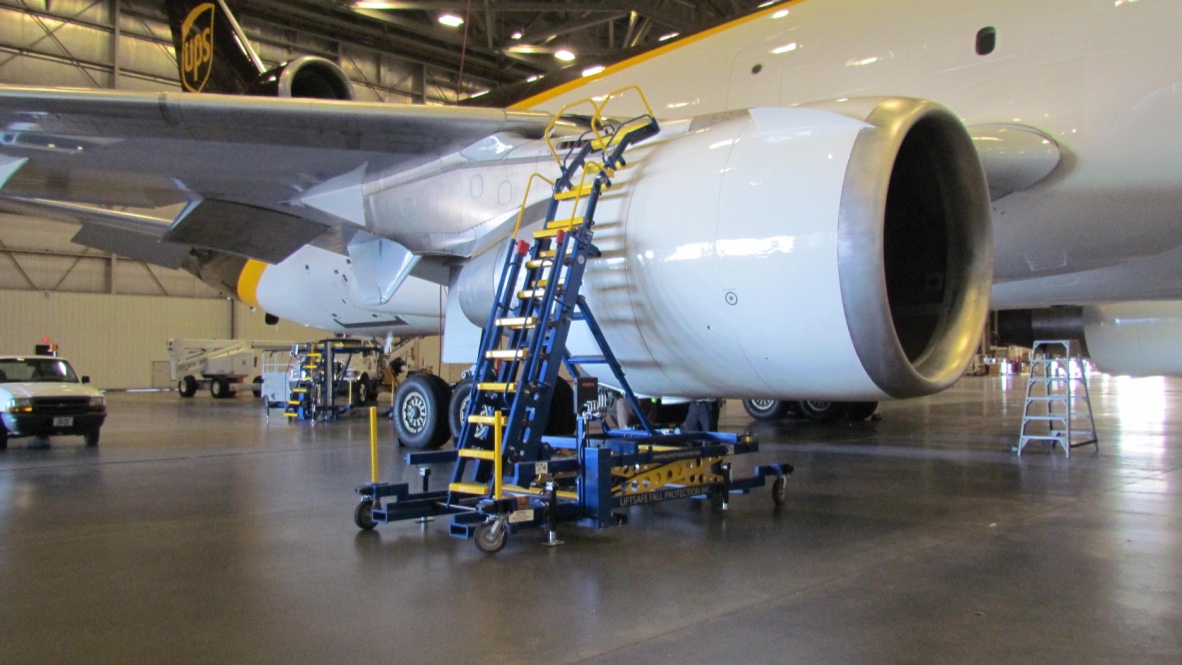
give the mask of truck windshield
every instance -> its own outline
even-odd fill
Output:
[[[72,367],[64,360],[48,358],[5,358],[0,360],[0,382],[58,382],[77,383],[78,379]]]

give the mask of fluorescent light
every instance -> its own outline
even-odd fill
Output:
[[[605,67],[601,65],[597,65],[584,70],[583,69],[582,76],[587,77],[593,76],[602,72],[605,70]]]
[[[516,31],[511,35],[511,39],[516,40],[520,40],[523,36],[523,32],[521,31]]]
[[[471,95],[468,97],[472,99],[480,97],[489,93],[489,90],[485,90]]]
[[[527,82],[535,82],[541,78],[543,78],[539,75],[535,75],[530,77],[527,79]]]
[[[576,57],[574,53],[566,49],[560,49],[554,53],[554,57],[562,61],[566,61],[568,62],[574,60]]]
[[[464,20],[461,18],[452,14],[445,13],[440,15],[438,18],[439,23],[451,27],[457,27],[463,24]]]
[[[777,0],[768,0],[758,5],[757,8],[763,8],[768,7],[776,3]]]
[[[798,46],[796,42],[790,43],[776,48],[771,51],[772,54],[781,54],[789,52],[796,50]]]
[[[776,12],[772,14],[771,19],[777,19],[785,17],[789,15],[789,10],[785,9]]]
[[[662,42],[679,36],[681,34],[678,32],[672,32],[659,37],[658,40]]]

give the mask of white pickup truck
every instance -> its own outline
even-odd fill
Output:
[[[100,391],[89,385],[89,377],[79,378],[67,360],[52,356],[0,356],[0,450],[6,449],[9,437],[33,436],[46,437],[52,435],[83,435],[86,446],[98,446],[99,433],[106,416],[105,398]]]

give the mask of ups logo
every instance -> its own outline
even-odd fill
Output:
[[[182,23],[181,76],[184,87],[191,92],[201,92],[209,79],[213,62],[213,36],[215,9],[214,3],[203,3],[198,5],[190,12]]]

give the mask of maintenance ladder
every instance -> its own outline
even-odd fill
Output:
[[[729,457],[759,450],[751,436],[713,432],[656,432],[647,419],[581,290],[588,262],[601,254],[592,242],[596,206],[618,170],[625,167],[624,150],[660,131],[652,112],[621,123],[605,119],[602,107],[587,99],[595,108],[587,139],[574,142],[562,159],[547,134],[547,141],[560,168],[544,218],[531,243],[517,240],[517,228],[507,243],[505,260],[481,342],[467,408],[455,451],[410,452],[407,463],[420,466],[423,490],[413,494],[407,484],[378,483],[376,449],[373,453],[373,481],[356,489],[362,498],[354,514],[355,523],[364,530],[382,523],[451,514],[450,535],[475,539],[479,549],[490,554],[502,548],[509,532],[531,526],[547,526],[550,544],[557,544],[554,528],[558,521],[576,520],[585,525],[599,527],[624,523],[628,506],[685,498],[718,498],[725,509],[729,493],[745,493],[774,477],[773,498],[777,505],[784,503],[789,463],[756,466],[753,477],[733,478]],[[577,379],[583,376],[580,365],[606,364],[640,422],[639,430],[611,429],[601,422],[602,434],[589,433],[588,416],[580,417],[575,438],[543,437],[562,365]],[[571,324],[583,321],[600,349],[600,356],[572,356],[566,347]],[[429,489],[429,464],[452,462],[452,475],[446,490]]]
[[[1037,441],[1061,446],[1068,457],[1073,448],[1088,445],[1098,446],[1095,423],[1092,413],[1086,371],[1080,355],[1078,342],[1074,340],[1047,340],[1035,342],[1031,352],[1030,369],[1019,441],[1015,449],[1019,455],[1030,442]]]

